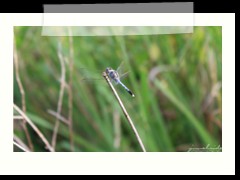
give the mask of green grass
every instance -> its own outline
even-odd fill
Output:
[[[116,68],[123,60],[130,70],[129,78],[124,79],[124,83],[133,91],[136,97],[133,98],[124,92],[119,93],[138,131],[147,150],[156,152],[177,151],[187,151],[192,147],[205,147],[209,144],[214,147],[221,144],[221,129],[216,122],[222,120],[221,114],[222,104],[221,100],[222,94],[220,87],[210,103],[206,103],[210,99],[209,95],[214,85],[222,82],[222,27],[194,27],[194,34],[151,35],[143,36],[116,36],[94,37],[73,37],[74,60],[73,79],[73,123],[75,150],[91,152],[98,151],[141,151],[136,139],[111,91],[104,80],[97,83],[89,83],[81,81],[81,68],[85,67],[94,71],[102,71],[109,66]],[[57,43],[62,43],[62,53],[66,58],[70,58],[70,50],[69,37],[41,37],[41,27],[15,27],[15,38],[19,60],[20,76],[25,90],[26,98],[27,114],[51,143],[54,124],[56,119],[47,112],[48,108],[57,112],[57,105],[60,85],[59,80],[61,73],[61,68],[57,53]],[[56,147],[56,151],[70,151],[69,134],[68,127],[61,123]],[[113,122],[114,113],[120,116],[121,143],[119,147],[114,147],[115,133]],[[37,135],[29,128],[35,151],[47,151]],[[68,96],[67,89],[65,89],[61,115],[68,118]],[[14,76],[14,103],[21,107],[21,95]],[[159,67],[163,70],[153,80],[149,80],[150,71],[155,67]],[[20,128],[15,128],[14,132],[27,144],[24,134]],[[69,79],[68,59],[66,59],[66,79]],[[206,109],[202,109],[204,105],[208,105]]]

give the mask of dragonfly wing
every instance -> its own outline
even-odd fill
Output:
[[[120,75],[120,79],[123,79],[129,75],[130,71],[129,71],[127,72],[126,72]]]
[[[122,72],[124,70],[125,66],[125,62],[123,60],[119,66],[118,65],[117,72]]]
[[[101,71],[91,70],[84,68],[80,68],[77,70],[78,76],[79,78],[80,76],[80,80],[85,82],[86,80],[86,82],[91,81],[96,81],[103,80]]]
[[[129,72],[125,62],[123,60],[120,65],[117,69],[118,75],[119,73],[120,79],[121,79],[125,78],[127,75],[128,77],[128,75],[130,71]]]

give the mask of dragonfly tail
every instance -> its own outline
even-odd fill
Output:
[[[133,97],[135,97],[135,95],[128,89],[126,89],[129,94]]]
[[[117,82],[122,85],[127,92],[133,97],[135,97],[135,96],[132,92],[132,91],[127,88],[121,81]]]

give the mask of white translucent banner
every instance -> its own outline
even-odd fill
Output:
[[[193,11],[193,3],[151,3],[129,4],[107,4],[73,5],[44,5],[43,23],[42,36],[69,36],[69,27],[71,30],[71,36],[101,36],[124,35],[136,35],[167,34],[192,33],[193,31],[194,16]],[[178,22],[176,25],[176,18]]]

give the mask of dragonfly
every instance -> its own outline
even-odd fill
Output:
[[[106,68],[105,71],[108,76],[113,84],[115,85],[119,85],[123,87],[132,97],[135,97],[134,93],[122,82],[122,79],[126,77],[129,73],[129,71],[127,72],[123,72],[124,67],[124,63],[122,62],[119,67],[115,71],[113,68],[109,67]],[[88,71],[87,72],[85,68],[81,70],[83,70],[84,71],[83,76],[86,76],[82,79],[85,80],[93,80],[97,78],[92,78],[92,77],[94,73],[95,72]],[[101,73],[98,74],[98,75],[99,76]],[[96,79],[99,80],[101,79]]]

